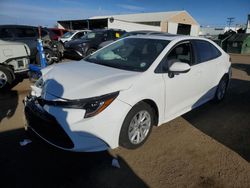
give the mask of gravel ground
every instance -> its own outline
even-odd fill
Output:
[[[0,187],[115,187],[226,187],[250,187],[250,68],[250,56],[232,55],[233,79],[226,99],[220,104],[209,103],[159,127],[153,129],[151,136],[144,146],[136,150],[128,150],[121,148],[109,151],[94,153],[75,153],[58,150],[32,137],[32,143],[24,147],[19,146],[19,142],[28,137],[23,128],[24,124],[23,107],[22,101],[29,91],[30,82],[26,80],[16,86],[9,92],[0,94],[0,165],[1,169],[0,176]],[[115,168],[111,166],[111,162],[114,157],[118,158],[121,168]]]

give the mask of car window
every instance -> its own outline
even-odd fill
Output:
[[[86,34],[83,32],[77,32],[79,33],[75,34],[76,35],[72,38],[77,39],[78,39],[84,36]]]
[[[125,38],[118,41],[108,46],[103,48],[95,53],[89,56],[85,59],[86,61],[102,65],[131,71],[135,71],[142,72],[148,69],[150,66],[159,55],[169,42],[169,41],[165,40],[155,39],[130,38],[129,38]]]
[[[0,38],[4,38],[2,39],[7,38],[12,38],[13,37],[12,33],[9,29],[5,28],[1,28],[3,29],[0,29]]]
[[[206,41],[200,40],[194,40],[194,46],[196,54],[197,59],[197,63],[200,63],[208,61],[216,58],[220,56],[221,54],[221,53],[215,46],[210,43]]]
[[[67,33],[69,31],[65,30],[62,30],[63,34]]]
[[[180,62],[189,63],[187,64],[192,65],[192,55],[191,46],[190,42],[186,42],[182,43],[173,48],[167,56],[167,60],[168,66],[169,68],[173,63],[177,62]]]
[[[16,37],[24,38],[31,37],[36,37],[36,33],[34,29],[26,28],[17,28],[16,27],[15,32]]]
[[[75,32],[69,32],[71,31],[67,32],[61,37],[63,38],[67,38],[71,37],[74,33]]]

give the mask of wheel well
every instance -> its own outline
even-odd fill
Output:
[[[229,73],[225,73],[222,78],[226,77],[227,79],[227,86],[228,88],[230,76]]]
[[[229,80],[229,73],[225,73],[223,77],[226,76]]]
[[[151,106],[152,110],[153,109],[155,113],[155,116],[154,123],[155,121],[154,125],[157,126],[159,121],[159,113],[158,108],[156,104],[153,100],[147,99],[141,101],[144,102]]]

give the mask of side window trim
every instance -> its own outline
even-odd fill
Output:
[[[183,40],[175,44],[167,53],[162,59],[161,61],[156,68],[154,72],[155,73],[162,73],[160,74],[164,73],[164,74],[169,72],[164,70],[163,69],[163,65],[165,61],[166,63],[166,60],[170,52],[179,45],[183,44],[188,43],[190,44],[191,56],[191,63],[192,61],[191,66],[192,66],[196,64],[196,57],[194,55],[194,48],[192,42],[192,40],[190,39],[186,40]]]

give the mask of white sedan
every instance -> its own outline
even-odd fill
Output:
[[[72,151],[98,151],[121,146],[131,149],[139,147],[147,140],[153,126],[158,126],[171,120],[197,107],[210,100],[221,101],[225,96],[231,75],[231,69],[230,56],[212,41],[202,38],[183,36],[131,36],[117,41],[95,52],[81,61],[58,64],[54,66],[50,66],[43,70],[43,75],[32,88],[32,94],[25,99],[25,114],[27,122],[27,128],[49,143],[59,148]]]

